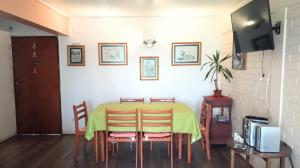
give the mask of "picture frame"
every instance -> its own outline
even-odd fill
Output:
[[[140,80],[159,80],[159,57],[157,56],[144,56],[140,57]]]
[[[99,61],[99,65],[128,65],[127,50],[127,43],[98,43],[98,51]]]
[[[233,42],[232,57],[232,69],[237,70],[246,70],[247,54],[248,53],[242,52],[244,53],[239,53],[237,54],[235,49],[235,45]]]
[[[200,42],[176,42],[172,43],[172,57],[171,55],[172,66],[176,66],[195,65],[200,65],[201,63],[201,59],[202,43]]]
[[[85,66],[85,46],[83,45],[68,45],[67,48],[67,52],[68,66]]]

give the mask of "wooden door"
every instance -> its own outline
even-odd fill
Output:
[[[16,115],[17,121],[17,130],[18,134],[61,134],[61,119],[60,100],[59,71],[58,48],[58,42],[57,37],[12,37],[12,48],[13,64],[15,88]]]

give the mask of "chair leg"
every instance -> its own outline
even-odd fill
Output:
[[[96,164],[98,161],[98,133],[99,132],[95,131],[94,136],[94,146],[95,158]]]
[[[108,168],[108,161],[109,163],[108,156],[108,150],[109,146],[107,138],[106,141],[106,168]]]
[[[100,139],[101,143],[100,141],[101,145],[101,155],[102,161],[105,161],[105,147],[104,143],[105,143],[104,133],[102,132],[100,132]]]
[[[138,167],[138,138],[136,138],[136,143],[135,141],[136,145],[136,168]]]
[[[171,149],[171,168],[173,168],[173,143],[172,139],[170,143]],[[169,144],[169,143],[168,142],[168,144]]]
[[[168,156],[170,156],[170,142],[167,142],[167,144]]]
[[[201,145],[203,150],[205,150],[205,148],[204,141],[205,141],[203,137],[201,140]]]
[[[112,155],[115,156],[115,147],[114,149],[115,144],[114,143],[110,144],[112,145]]]
[[[152,151],[152,146],[153,148],[152,140],[150,143],[150,151]]]
[[[84,149],[86,150],[87,149],[87,145],[88,141],[85,137],[84,140]]]
[[[204,138],[207,139],[205,141],[206,151],[208,159],[209,160],[211,160],[211,153],[210,149],[211,151],[210,146],[209,139],[208,138]]]
[[[80,138],[78,134],[75,134],[75,140],[74,147],[73,156],[74,160],[77,160],[79,147],[79,142]]]
[[[143,143],[141,139],[140,141],[140,156],[141,168],[143,168]]]

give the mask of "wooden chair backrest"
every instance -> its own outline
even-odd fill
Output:
[[[144,98],[120,98],[120,103],[129,102],[140,102],[144,103]]]
[[[138,130],[138,111],[137,109],[133,110],[112,110],[106,109],[106,130],[109,131],[113,127],[117,128],[126,127],[130,127],[135,128],[135,131],[137,134]]]
[[[140,120],[141,132],[145,131],[144,130],[144,127],[169,127],[170,129],[169,133],[170,132],[173,132],[173,109],[167,110],[145,110],[141,109],[140,112]]]
[[[171,98],[150,98],[150,103],[157,102],[170,102],[175,103],[175,97]]]
[[[84,100],[81,104],[77,105],[73,105],[74,118],[75,124],[75,131],[78,132],[79,130],[79,120],[84,119],[85,121],[85,125],[87,125],[88,116],[87,111],[87,106],[85,101]]]
[[[208,132],[209,130],[212,117],[212,106],[210,104],[203,102],[202,104],[200,116],[200,124],[202,124],[205,128],[207,131]]]

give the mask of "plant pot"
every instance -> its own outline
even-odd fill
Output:
[[[222,93],[222,90],[214,90],[213,98],[214,97],[219,98],[224,97],[220,94]]]

